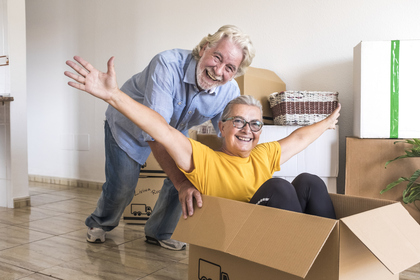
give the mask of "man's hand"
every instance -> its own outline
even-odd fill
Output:
[[[181,204],[182,208],[183,218],[186,220],[188,216],[192,216],[194,212],[194,197],[197,202],[197,205],[200,209],[202,206],[202,197],[200,192],[193,186],[189,180],[184,180],[179,188],[178,192],[179,194],[179,200]]]
[[[116,79],[116,74],[114,68],[114,57],[110,58],[107,64],[108,68],[107,73],[100,72],[95,68],[88,62],[78,56],[74,56],[74,60],[79,63],[69,60],[65,63],[72,68],[77,74],[67,71],[66,70],[64,74],[68,77],[74,80],[67,83],[71,86],[75,88],[89,93],[96,97],[97,97],[106,101],[110,100],[113,93],[118,90]]]

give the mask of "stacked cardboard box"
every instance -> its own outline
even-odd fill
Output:
[[[265,69],[256,68],[252,67],[248,67],[245,75],[235,78],[238,84],[242,95],[252,95],[261,102],[263,109],[263,116],[264,124],[272,124],[274,123],[269,101],[269,95],[275,92],[280,92],[286,90],[286,86],[284,82],[272,71]]]
[[[351,195],[400,201],[410,214],[420,223],[420,211],[412,203],[408,204],[402,203],[402,196],[403,190],[407,187],[405,182],[382,194],[379,193],[383,189],[390,183],[401,177],[410,177],[416,170],[420,168],[420,158],[407,158],[390,163],[385,169],[385,163],[389,160],[396,158],[398,156],[405,154],[404,150],[408,146],[401,143],[394,144],[395,139],[362,139],[349,136],[346,140],[346,183],[345,193]]]
[[[142,168],[135,191],[135,194],[131,202],[124,211],[123,218],[125,222],[135,224],[145,224],[149,218],[153,210],[161,189],[166,175],[159,165],[152,153],[151,153]]]
[[[417,83],[420,76],[420,40],[406,40],[404,41],[383,41],[361,42],[354,49],[353,71],[354,87],[354,124],[353,131],[355,136],[361,138],[420,138],[420,127],[418,123],[418,106],[420,102],[420,88]]]
[[[398,41],[389,41],[361,42],[354,49],[354,122],[353,133],[355,137],[347,138],[346,157],[346,178],[345,193],[359,196],[390,199],[402,202],[402,193],[406,186],[404,183],[381,195],[380,191],[392,182],[403,176],[410,177],[420,166],[420,158],[403,159],[392,163],[385,169],[386,162],[406,153],[403,151],[410,146],[393,143],[398,140],[420,137],[420,127],[418,123],[418,104],[420,104],[420,90],[418,86],[418,77],[420,77],[420,40],[412,40]],[[412,204],[404,204],[404,206],[420,224],[420,211]]]

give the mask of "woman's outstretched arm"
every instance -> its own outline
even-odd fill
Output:
[[[281,152],[280,165],[282,164],[298,153],[305,149],[305,148],[323,134],[326,130],[331,129],[335,129],[335,125],[337,124],[340,110],[341,110],[341,103],[337,107],[328,117],[321,121],[311,125],[302,127],[295,130],[288,136],[282,139],[278,140],[281,146]]]

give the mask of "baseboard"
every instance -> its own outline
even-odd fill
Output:
[[[28,175],[29,181],[32,182],[37,182],[53,184],[69,186],[76,187],[93,189],[97,190],[101,190],[104,182],[96,182],[77,179],[73,179],[57,177],[46,176],[34,175]]]
[[[31,201],[29,195],[28,197],[20,198],[16,198],[13,200],[14,208],[21,208],[31,206]]]

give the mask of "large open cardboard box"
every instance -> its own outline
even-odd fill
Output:
[[[363,139],[352,137],[346,137],[346,163],[345,194],[366,197],[393,200],[402,202],[402,193],[408,183],[403,183],[380,195],[380,191],[386,187],[387,185],[401,177],[410,177],[416,170],[420,168],[420,158],[409,158],[401,159],[391,163],[385,169],[385,163],[389,160],[405,154],[404,150],[411,147],[411,145],[402,143],[393,144],[397,141],[405,141],[401,139]],[[419,224],[420,222],[420,211],[412,204],[403,204],[403,205]]]
[[[203,196],[203,208],[196,210],[193,216],[185,220],[181,218],[173,236],[174,239],[189,243],[189,279],[235,280],[258,279],[298,280],[296,279],[325,280],[397,280],[400,272],[420,262],[420,227],[398,202],[331,194],[338,220],[329,219],[220,198]]]
[[[265,124],[274,124],[273,117],[268,98],[271,93],[285,91],[286,89],[286,85],[277,74],[270,70],[251,67],[248,67],[245,74],[235,79],[238,84],[240,89],[241,95],[250,95],[254,97],[260,101],[262,105],[263,109],[263,120]]]

